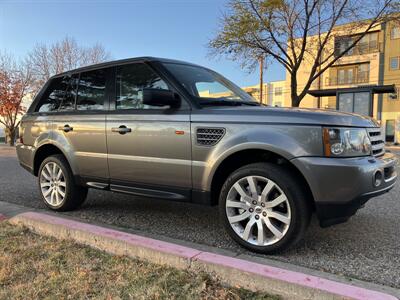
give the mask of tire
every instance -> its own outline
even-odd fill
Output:
[[[254,252],[269,254],[280,252],[289,248],[303,238],[311,218],[311,209],[303,188],[296,180],[295,176],[281,166],[270,163],[253,163],[240,168],[232,173],[226,180],[220,191],[219,206],[220,217],[229,235],[240,245]]]
[[[68,163],[62,154],[48,156],[41,164],[38,175],[38,181],[39,189],[42,199],[47,207],[54,211],[69,211],[78,208],[85,200],[87,196],[88,190],[87,188],[79,186],[74,182],[73,175]]]

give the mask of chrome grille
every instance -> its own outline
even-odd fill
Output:
[[[372,151],[373,156],[380,156],[384,154],[385,152],[384,145],[385,145],[381,128],[368,128],[368,133],[371,141]]]
[[[197,128],[197,144],[205,146],[213,146],[217,144],[225,134],[225,129],[223,128]]]

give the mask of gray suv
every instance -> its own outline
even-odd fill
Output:
[[[271,253],[285,249],[302,238],[309,223],[311,215],[315,212],[322,227],[346,221],[370,198],[389,191],[396,182],[396,156],[385,152],[383,138],[378,124],[371,118],[341,112],[293,108],[280,108],[261,105],[237,86],[212,70],[189,63],[166,59],[143,57],[90,66],[57,75],[49,80],[35,98],[21,124],[19,142],[17,146],[18,157],[22,166],[38,177],[38,185],[44,202],[51,210],[62,211],[75,209],[85,201],[89,187],[141,196],[210,205],[218,205],[222,222],[233,239],[243,246],[256,252]]]

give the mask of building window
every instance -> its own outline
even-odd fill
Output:
[[[368,92],[356,92],[352,93],[350,92],[348,93],[342,93],[338,94],[338,99],[337,108],[339,111],[356,113],[367,116],[371,116],[371,94]]]
[[[335,56],[343,55],[345,56],[358,55],[372,53],[379,51],[378,32],[374,32],[364,35],[358,43],[347,52],[343,54],[348,47],[353,44],[353,42],[359,38],[359,35],[349,36],[343,36],[335,38]]]
[[[275,92],[275,96],[278,96],[282,95],[283,91],[282,92],[282,87],[276,87],[274,91]]]
[[[393,70],[398,70],[399,68],[399,61],[400,57],[391,57],[390,60],[390,69]]]
[[[395,120],[386,120],[385,133],[385,138],[386,142],[394,142],[395,130]]]
[[[337,77],[329,77],[329,85],[344,85],[369,83],[369,67],[370,67],[368,63],[363,63],[365,64],[360,64],[341,67],[337,67]]]
[[[392,27],[391,32],[391,39],[399,39],[400,37],[400,26],[396,27]]]

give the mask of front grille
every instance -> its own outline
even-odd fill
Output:
[[[197,128],[197,144],[205,146],[213,146],[217,144],[225,134],[225,129],[223,128]]]
[[[385,145],[381,128],[369,128],[368,131],[369,136],[371,141],[372,151],[373,156],[380,156],[384,154],[385,152],[384,145]]]

